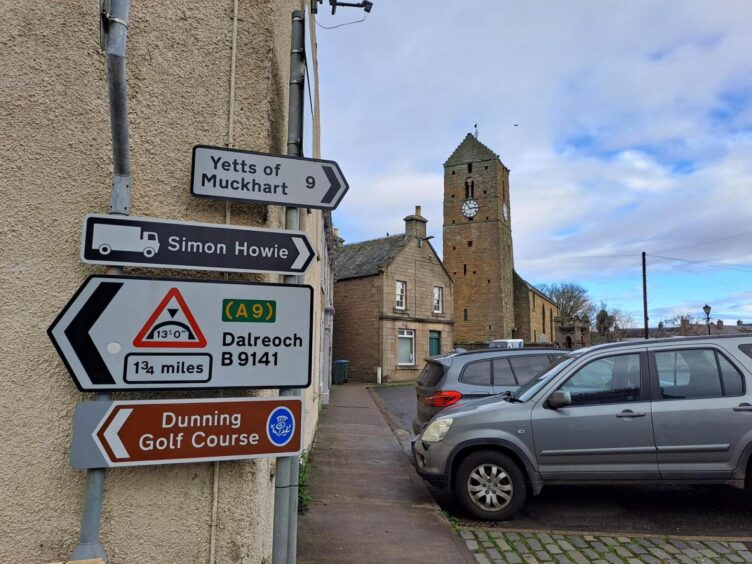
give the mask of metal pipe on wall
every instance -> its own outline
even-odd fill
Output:
[[[129,130],[126,73],[126,48],[130,0],[112,0],[102,4],[100,24],[103,28],[106,39],[106,62],[110,111],[113,163],[113,176],[109,214],[128,215],[130,207],[131,185],[131,172],[129,150]],[[101,517],[106,471],[103,467],[87,470],[87,476],[79,542],[71,556],[72,561],[96,558],[108,560],[100,541]],[[111,401],[112,395],[108,393],[97,393],[94,401]],[[118,275],[124,273],[121,267],[108,267],[105,273],[109,275]]]
[[[275,498],[273,547],[272,564],[294,564],[296,560],[299,456],[278,458],[275,479]],[[292,12],[292,20],[289,97],[287,154],[293,156],[302,156],[304,84],[305,68],[305,12],[297,10]],[[300,209],[295,207],[287,207],[285,211],[285,229],[298,230],[300,225]],[[280,390],[280,396],[301,396],[301,391],[296,389]],[[288,284],[301,284],[301,276],[284,276],[284,282]]]

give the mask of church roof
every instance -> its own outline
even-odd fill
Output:
[[[554,300],[549,296],[528,282],[519,275],[515,269],[514,275],[519,278],[522,283],[531,291],[537,294],[541,297],[554,304],[555,304]]]
[[[472,162],[491,160],[499,160],[499,156],[470,133],[468,133],[464,139],[444,164],[444,166],[452,166]]]
[[[384,237],[345,245],[336,251],[335,258],[335,279],[340,280],[377,274],[381,270],[385,268],[404,246],[409,236],[403,234]]]

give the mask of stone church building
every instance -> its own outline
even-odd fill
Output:
[[[444,198],[443,261],[454,282],[454,339],[456,347],[477,348],[495,339],[519,338],[528,343],[554,343],[555,320],[559,315],[559,309],[548,296],[525,281],[514,269],[510,200],[509,170],[497,155],[469,133],[444,164]]]

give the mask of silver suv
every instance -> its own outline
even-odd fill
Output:
[[[452,405],[462,405],[468,401],[502,393],[510,392],[525,384],[551,365],[553,361],[565,354],[561,349],[540,349],[530,348],[506,349],[494,348],[466,352],[455,352],[428,358],[426,363],[416,384],[417,411],[412,423],[413,432],[418,435],[427,423],[442,410]]]
[[[523,505],[529,492],[536,496],[545,484],[588,483],[715,483],[750,489],[752,478],[752,336],[672,338],[603,345],[571,352],[538,377],[509,395],[473,401],[457,408],[449,407],[434,418],[412,445],[416,466],[423,479],[452,491],[463,507],[478,519],[501,520],[514,515]]]

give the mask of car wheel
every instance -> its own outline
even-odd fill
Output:
[[[153,248],[149,247],[148,247],[143,250],[144,257],[151,258],[155,255],[155,251]]]
[[[467,511],[477,518],[485,520],[504,520],[518,512],[524,504],[526,496],[526,484],[524,476],[516,462],[502,453],[491,450],[483,450],[472,453],[460,463],[455,480],[455,492],[460,503]]]
[[[111,252],[111,248],[110,246],[106,244],[101,244],[98,249],[101,254],[103,255],[107,255]]]

